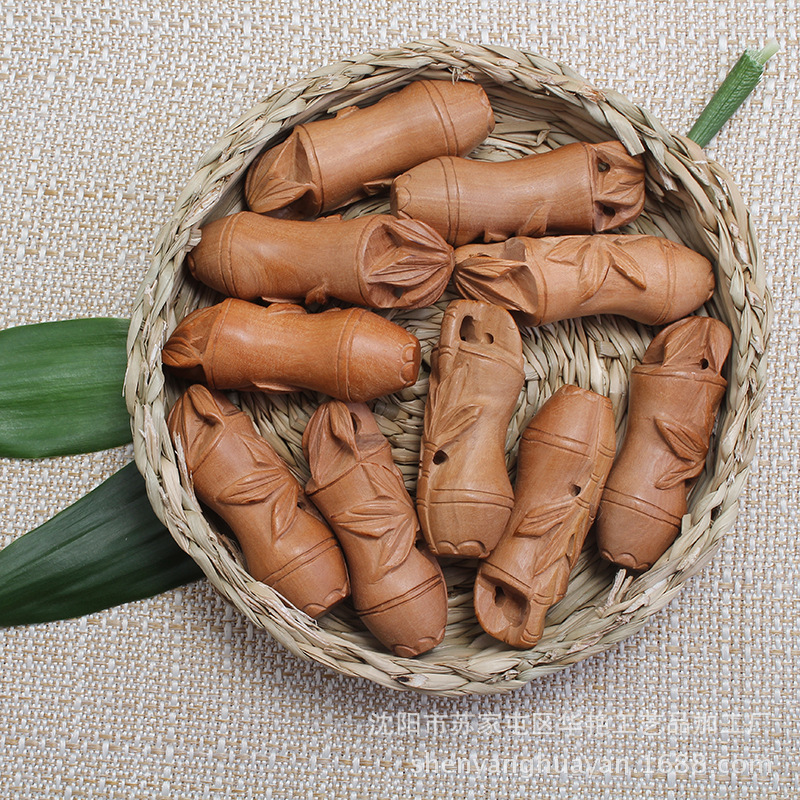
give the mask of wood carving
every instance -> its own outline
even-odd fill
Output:
[[[479,568],[475,586],[475,609],[479,624],[491,635],[516,648],[532,648],[542,636],[547,610],[565,595],[571,571],[580,553],[587,533],[594,519],[615,452],[614,418],[610,400],[585,389],[570,385],[561,387],[542,407],[525,430],[520,443],[515,505],[504,534],[497,546]]]
[[[715,284],[711,263],[704,257],[682,245],[663,238],[643,235],[597,235],[532,238],[514,238],[502,243],[465,245],[456,251],[455,285],[463,296],[495,303],[515,313],[523,324],[540,325],[560,320],[602,313],[619,314],[650,325],[662,325],[689,315],[712,296]]]
[[[187,390],[172,408],[168,421],[174,444],[184,457],[197,497],[228,524],[239,542],[250,574],[273,588],[291,603],[312,617],[319,617],[349,594],[349,582],[342,553],[330,529],[319,517],[286,465],[267,442],[255,430],[251,420],[220,392],[211,392],[199,384]]]
[[[494,117],[486,94],[478,84],[468,81],[425,80],[414,82],[367,108],[350,107],[340,110],[335,117],[297,125],[285,141],[264,153],[251,166],[246,179],[245,193],[249,207],[258,213],[280,212],[296,217],[313,217],[389,188],[392,178],[417,164],[440,155],[466,155],[490,133],[494,126]]]
[[[331,401],[320,406],[310,420],[303,437],[303,447],[309,461],[312,477],[306,488],[308,495],[329,521],[344,550],[351,578],[353,601],[357,612],[375,637],[398,656],[412,657],[435,647],[444,637],[447,612],[447,593],[441,569],[418,538],[419,522],[401,475],[393,461],[389,444],[378,428],[368,406]]]
[[[516,325],[508,312],[496,306],[476,301],[458,300],[449,304],[444,315],[439,343],[433,354],[428,397],[425,412],[417,496],[417,507],[426,541],[437,556],[486,558],[502,534],[513,506],[513,494],[506,468],[504,446],[508,425],[524,380],[521,338]]]
[[[540,237],[550,234],[572,234],[602,232],[627,224],[640,215],[644,202],[644,165],[641,156],[630,156],[621,143],[613,141],[598,144],[578,143],[566,145],[550,152],[499,162],[486,162],[450,157],[437,158],[417,166],[395,179],[391,194],[391,210],[397,217],[424,220],[455,247],[474,241],[495,242],[514,236]]]
[[[181,377],[194,382],[202,382],[213,388],[244,391],[289,392],[310,388],[347,401],[364,401],[408,387],[416,381],[420,364],[420,342],[403,328],[362,308],[331,309],[318,314],[309,314],[299,305],[279,304],[263,307],[239,299],[227,299],[219,304],[194,311],[179,324],[161,352],[164,365]]]
[[[598,546],[603,557],[617,565],[635,570],[647,569],[667,550],[679,532],[682,518],[686,512],[688,484],[703,470],[716,415],[728,383],[720,374],[731,345],[731,333],[724,323],[712,318],[692,317],[672,324],[655,337],[645,353],[642,363],[632,370],[626,437],[608,480],[597,521]]]
[[[389,215],[371,215],[344,221],[335,217],[313,221],[297,221],[277,219],[249,212],[241,212],[212,222],[203,228],[200,242],[186,258],[194,277],[223,294],[247,300],[290,301],[325,303],[331,297],[353,304],[379,308],[420,308],[434,303],[443,293],[453,268],[453,250],[429,225],[413,220],[399,220]]]

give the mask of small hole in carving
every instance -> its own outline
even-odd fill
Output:
[[[437,450],[434,454],[433,459],[433,463],[437,465],[444,463],[448,458],[447,454],[442,450]]]
[[[459,332],[460,338],[463,341],[475,344],[483,343],[484,344],[491,344],[495,341],[493,335],[487,332],[479,333],[475,325],[474,319],[470,316],[465,316],[462,321]]]
[[[608,217],[612,217],[616,214],[616,210],[612,207],[607,205],[602,205],[602,213]]]
[[[351,418],[354,432],[358,432],[360,425],[360,421],[357,416],[353,413],[350,414]]]
[[[601,172],[605,172],[609,170],[610,166],[607,162],[599,161],[597,165],[598,171]]]
[[[703,358],[702,360],[701,358],[700,365],[701,369],[707,369],[709,366],[709,362],[707,359]]]
[[[404,289],[403,288],[398,286],[394,288],[393,293],[396,298],[400,298],[403,297],[404,293]]]
[[[576,497],[580,495],[582,489],[579,485],[575,484],[573,484],[570,491],[572,495]]]
[[[493,601],[495,606],[511,626],[517,626],[522,623],[527,604],[524,597],[520,595],[511,588],[507,591],[503,586],[495,584],[494,588]]]
[[[475,327],[474,320],[471,316],[465,316],[462,321],[459,332],[461,340],[467,342],[478,342],[477,333]]]

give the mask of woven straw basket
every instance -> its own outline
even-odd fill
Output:
[[[369,53],[319,70],[254,107],[206,153],[157,239],[155,259],[134,302],[125,395],[133,421],[135,456],[156,513],[219,590],[244,615],[298,656],[315,660],[345,674],[367,678],[389,687],[446,695],[504,692],[602,651],[641,628],[649,618],[678,594],[685,580],[707,564],[735,520],[738,499],[752,458],[766,367],[764,355],[772,309],[747,209],[729,175],[688,139],[668,133],[651,115],[614,92],[597,90],[572,71],[541,57],[504,48],[430,39],[392,50]],[[352,104],[367,104],[417,78],[452,80],[467,75],[485,87],[496,114],[497,129],[471,156],[486,160],[502,160],[544,151],[575,141],[621,140],[632,154],[645,153],[647,168],[647,201],[644,213],[626,232],[653,234],[680,241],[713,260],[718,290],[701,312],[723,320],[732,329],[734,345],[726,368],[729,383],[703,473],[693,487],[681,534],[669,551],[647,572],[636,577],[600,561],[591,535],[573,572],[567,596],[549,612],[544,637],[533,650],[516,651],[482,633],[471,607],[475,565],[460,561],[444,567],[449,591],[448,625],[444,643],[415,660],[390,655],[368,634],[347,602],[315,623],[247,573],[236,545],[216,531],[198,503],[173,450],[164,418],[183,387],[162,371],[160,351],[168,335],[188,312],[221,299],[189,277],[184,255],[198,242],[200,225],[244,207],[242,187],[247,166],[261,150],[281,141],[294,126]],[[617,317],[603,315],[523,330],[526,383],[508,432],[506,451],[513,481],[518,437],[541,404],[563,383],[574,383],[612,398],[620,437],[624,433],[629,372],[646,350],[655,330]],[[437,342],[443,309],[454,295],[448,293],[435,306],[411,312],[381,312],[415,332],[422,344],[423,368],[416,386],[373,404],[379,427],[389,438],[409,490],[414,491],[431,347]],[[304,484],[310,474],[301,449],[301,435],[320,398],[306,392],[283,396],[239,395],[240,403]],[[378,197],[349,208],[345,216],[388,211],[388,197]]]

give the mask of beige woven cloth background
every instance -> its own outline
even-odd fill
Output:
[[[0,59],[0,327],[79,316],[125,316],[149,258],[152,240],[202,153],[239,114],[272,90],[344,55],[423,37],[443,36],[522,47],[567,63],[600,87],[613,87],[660,117],[667,127],[684,133],[742,48],[776,37],[783,45],[757,93],[708,151],[736,177],[755,218],[774,294],[776,315],[770,354],[771,387],[765,404],[759,451],[744,493],[738,521],[713,563],[640,633],[606,653],[506,696],[451,700],[392,692],[298,660],[249,625],[203,583],[80,620],[0,631],[0,795],[4,798],[241,798],[531,797],[800,798],[800,644],[800,548],[797,535],[800,398],[797,363],[800,322],[798,251],[798,14],[795,0],[588,0],[568,2],[336,0],[180,3],[150,0],[119,4],[46,0],[3,5]],[[130,459],[129,449],[35,463],[0,459],[0,544],[5,545],[83,494]]]

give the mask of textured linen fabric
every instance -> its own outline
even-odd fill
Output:
[[[597,86],[616,89],[678,131],[685,131],[743,49],[775,36],[783,46],[757,92],[707,150],[733,174],[753,214],[776,306],[760,443],[735,526],[710,566],[640,633],[605,653],[504,696],[448,699],[393,692],[296,659],[235,612],[204,583],[75,621],[0,630],[0,795],[5,798],[419,798],[482,797],[788,798],[800,796],[800,615],[800,550],[796,533],[800,413],[797,358],[800,333],[798,250],[798,17],[796,0],[584,0],[580,3],[467,0],[463,2],[344,2],[340,0],[181,3],[135,0],[127,4],[47,1],[3,4],[0,58],[0,327],[79,316],[126,316],[150,256],[151,242],[201,155],[237,116],[272,90],[345,55],[425,37],[443,36],[533,50],[574,67]],[[111,452],[33,462],[0,459],[0,544],[5,545],[87,492],[131,458],[129,447]]]

